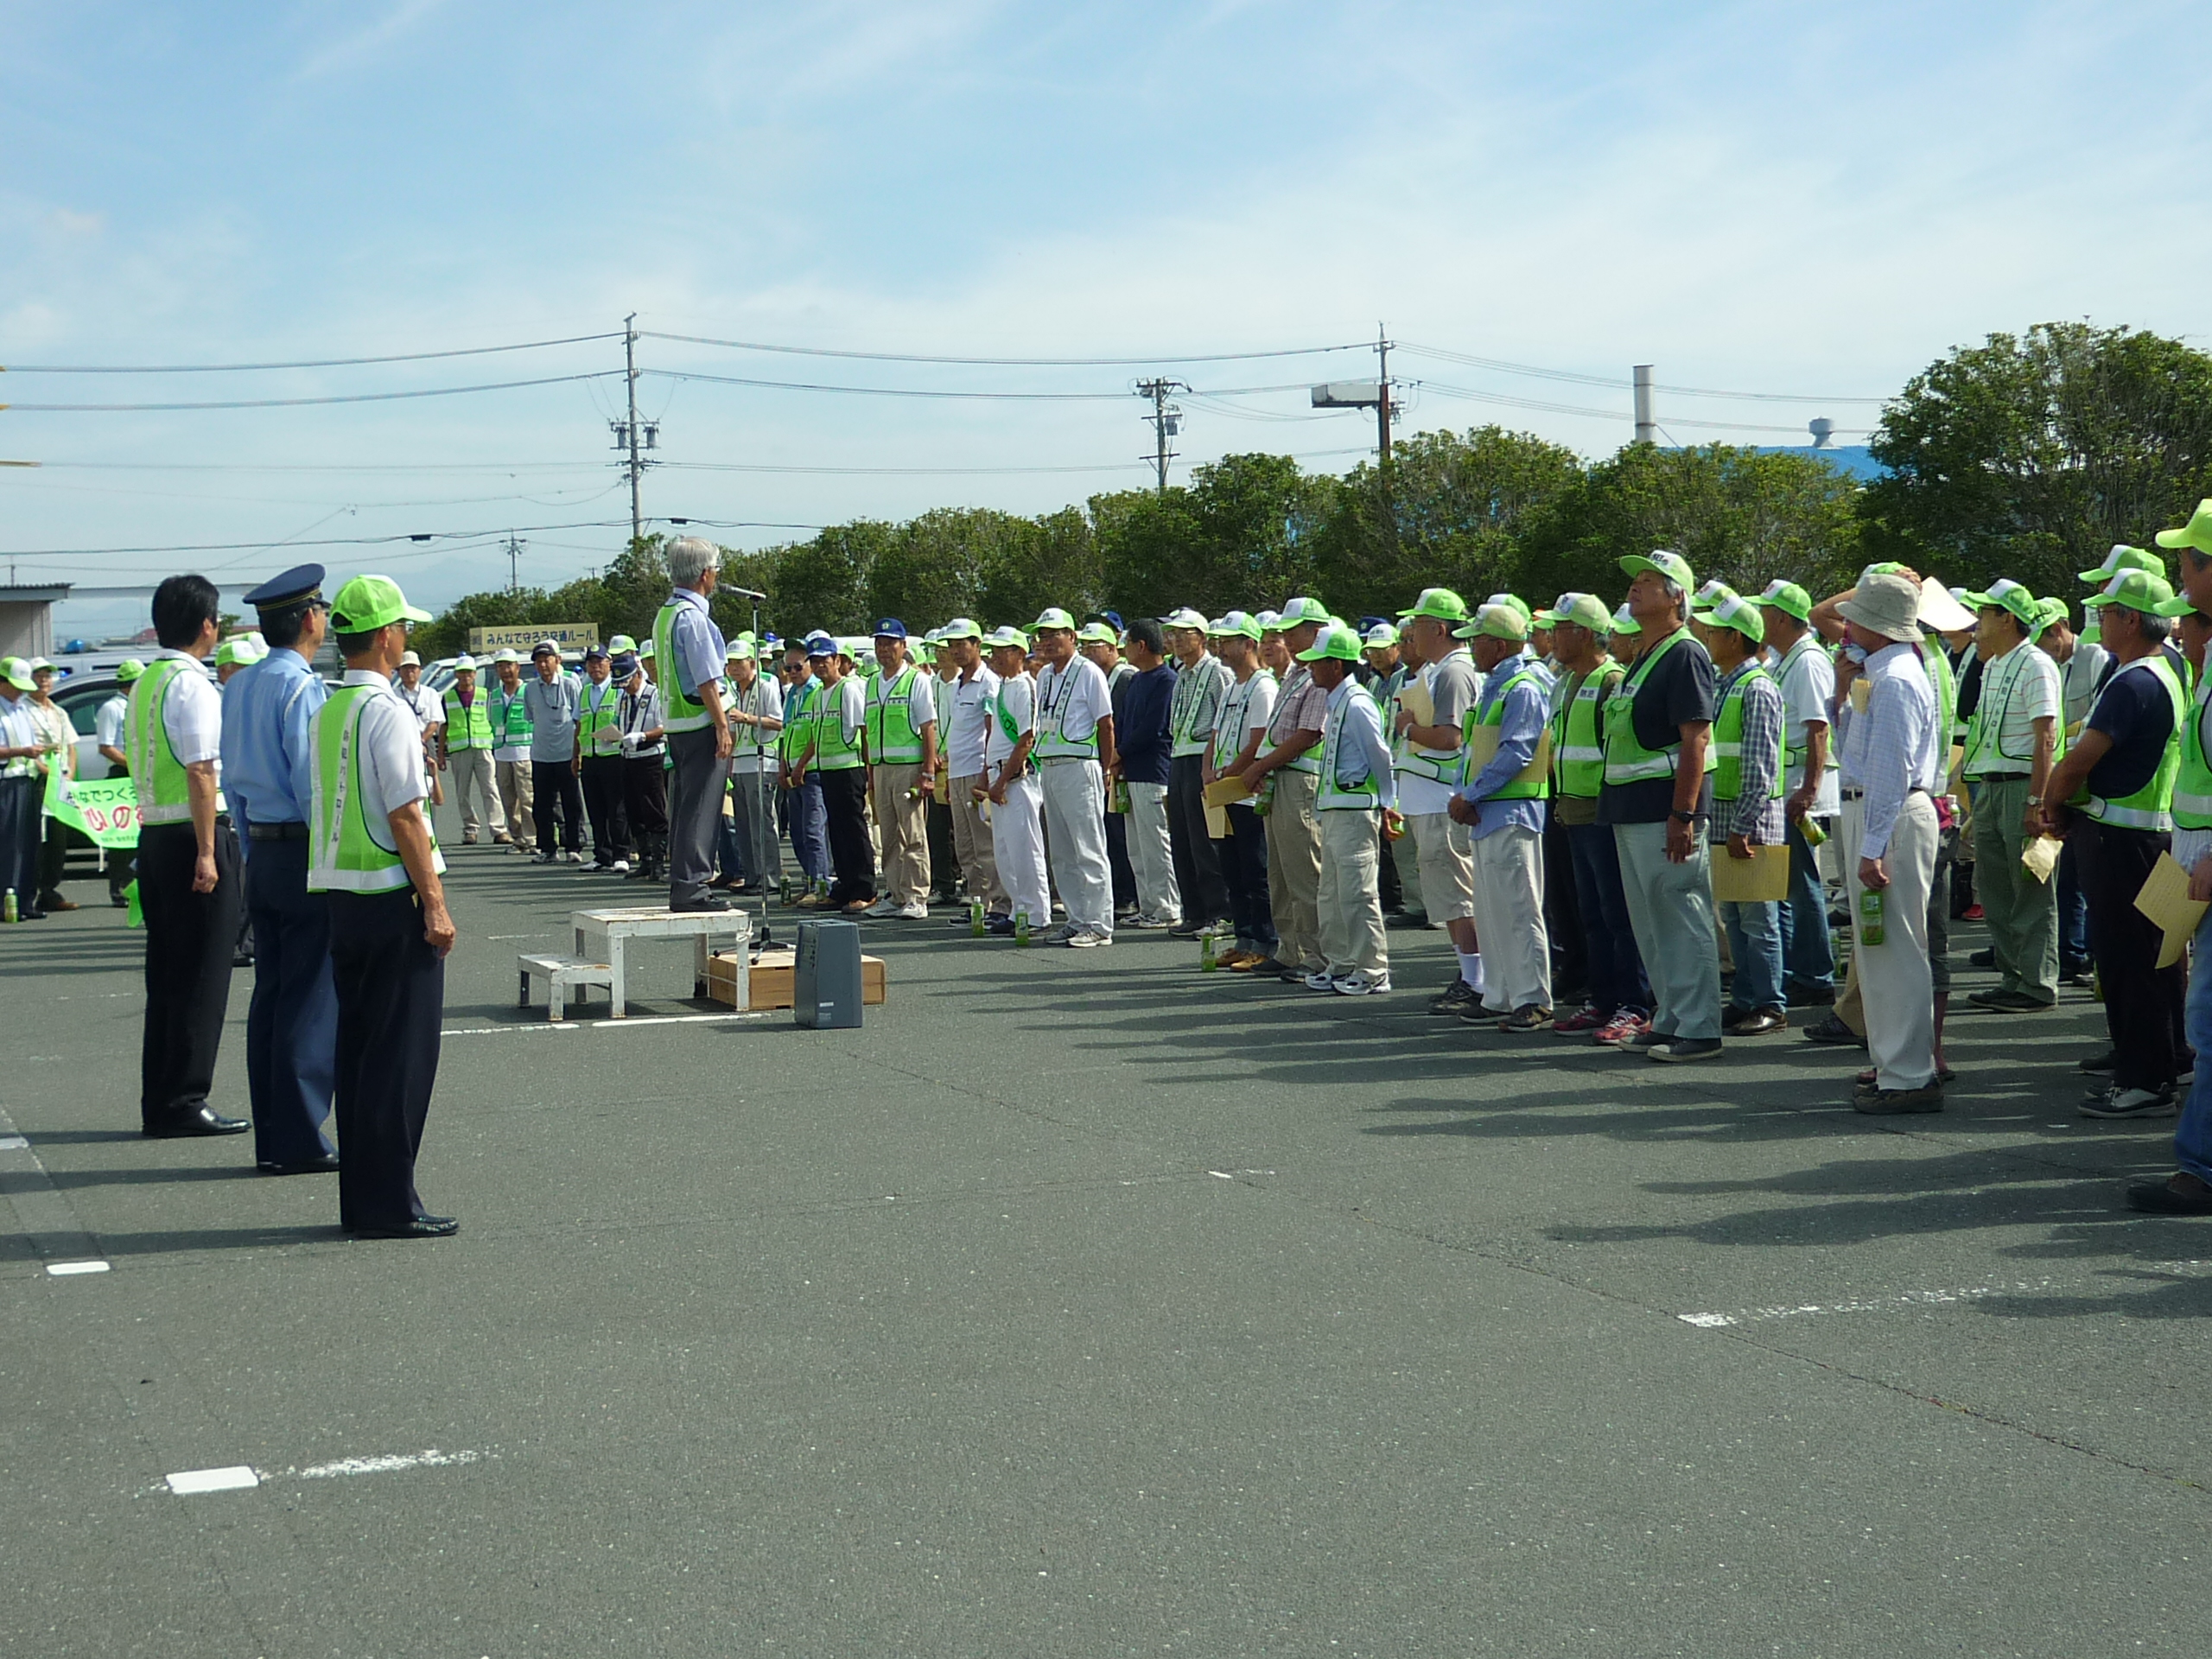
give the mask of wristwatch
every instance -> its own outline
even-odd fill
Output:
[[[1693,812],[1674,810],[1669,814],[1671,820],[1688,825],[1694,823],[1696,815]]]

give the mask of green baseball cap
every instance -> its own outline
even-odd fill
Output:
[[[1445,588],[1429,588],[1422,590],[1412,607],[1398,613],[1401,620],[1425,617],[1457,624],[1466,620],[1470,613],[1462,598],[1453,591]]]
[[[1049,607],[1044,609],[1030,627],[1030,632],[1046,630],[1060,630],[1072,632],[1077,626],[1072,615],[1063,607]]]
[[[2078,579],[2086,583],[2102,586],[2123,571],[2133,570],[2145,572],[2164,579],[2164,563],[2157,555],[2127,544],[2113,544],[2104,560],[2096,569],[2078,573]]]
[[[1560,594],[1550,612],[1555,622],[1566,622],[1580,626],[1596,634],[1609,634],[1614,628],[1613,616],[1595,595],[1580,592],[1569,592]]]
[[[1526,643],[1530,629],[1529,615],[1497,600],[1484,602],[1467,623],[1452,630],[1453,637],[1459,639],[1489,638],[1516,643]]]
[[[958,639],[982,639],[984,634],[979,625],[972,620],[965,617],[955,617],[937,631],[940,642],[949,642]]]
[[[634,654],[638,649],[638,643],[632,636],[617,632],[609,640],[607,645],[610,655],[618,656],[626,653]],[[741,637],[750,637],[749,630]]]
[[[2159,607],[2173,600],[2173,590],[2163,576],[2132,567],[2116,573],[2102,590],[2083,600],[2085,607],[2099,608],[2118,606],[2151,614],[2161,614]]]
[[[35,682],[28,662],[23,658],[13,656],[0,659],[0,678],[21,690],[28,691],[35,689]]]
[[[2190,600],[2185,593],[2177,593],[2174,598],[2158,607],[2155,613],[2171,618],[2177,618],[2196,614],[2212,620],[2212,614],[2204,612]]]
[[[144,662],[136,658],[125,658],[115,666],[114,677],[118,683],[126,684],[134,681],[146,671]]]
[[[1673,581],[1688,591],[1694,590],[1697,584],[1688,561],[1678,553],[1660,548],[1646,555],[1625,555],[1618,560],[1619,568],[1632,577],[1645,571],[1650,571]]]
[[[1783,579],[1770,582],[1756,601],[1759,605],[1777,609],[1802,622],[1808,620],[1812,602],[1807,590],[1800,585]]]
[[[409,606],[399,586],[386,576],[364,574],[351,579],[340,588],[331,605],[330,627],[338,633],[365,633],[400,621],[427,622],[432,620],[429,613]]]
[[[1287,632],[1307,624],[1328,625],[1332,619],[1327,607],[1318,600],[1311,597],[1299,596],[1290,600],[1279,614],[1277,618],[1281,631]]]
[[[1615,635],[1630,635],[1642,634],[1642,627],[1633,616],[1628,606],[1624,601],[1613,614],[1611,632]]]
[[[1030,648],[1030,639],[1021,631],[1008,626],[1001,626],[982,638],[982,644],[991,649],[1009,648],[1017,649],[1027,654]],[[1058,613],[1064,616],[1067,613],[1063,611]],[[1051,615],[1049,609],[1046,614]]]
[[[1694,613],[1713,610],[1728,600],[1738,597],[1735,589],[1730,585],[1718,579],[1709,579],[1691,594],[1690,607]]]
[[[1296,660],[1308,663],[1327,659],[1357,663],[1360,658],[1362,645],[1357,634],[1349,627],[1332,626],[1325,628],[1310,648],[1296,654]]]
[[[1999,578],[1986,590],[1965,592],[1956,596],[1961,605],[1971,610],[1978,611],[1984,608],[2002,608],[2030,627],[2037,626],[2044,605],[2024,585],[2007,578]]]
[[[1395,648],[1401,643],[1398,630],[1388,621],[1378,621],[1363,635],[1363,645],[1365,650],[1380,650]]]
[[[1758,602],[1732,592],[1700,613],[1700,620],[1709,626],[1732,628],[1756,645],[1764,642],[1764,621]]]
[[[1483,603],[1486,606],[1503,606],[1516,612],[1524,622],[1532,620],[1534,613],[1529,605],[1517,595],[1508,592],[1500,592],[1490,595]]]
[[[1179,607],[1160,620],[1164,629],[1194,629],[1203,632],[1209,629],[1209,620],[1203,613],[1189,607]]]
[[[728,643],[725,656],[726,663],[757,660],[756,645],[753,641],[741,637]]]
[[[1094,620],[1084,624],[1078,631],[1077,636],[1078,644],[1113,645],[1118,647],[1120,641],[1114,629],[1107,623]]]
[[[1261,636],[1261,629],[1257,620],[1243,610],[1231,610],[1208,625],[1208,633],[1215,638],[1231,637],[1243,638],[1257,643]]]
[[[2186,525],[2180,528],[2158,531],[2153,539],[2159,547],[2171,549],[2190,548],[2209,557],[2212,557],[2212,498],[2201,500]]]

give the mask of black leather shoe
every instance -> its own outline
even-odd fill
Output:
[[[336,1173],[340,1167],[339,1155],[334,1153],[327,1153],[308,1160],[296,1162],[260,1161],[256,1167],[264,1173],[283,1176],[331,1173]]]
[[[363,1239],[411,1239],[449,1237],[458,1233],[460,1224],[457,1218],[423,1215],[391,1226],[356,1226],[346,1229],[354,1237]]]
[[[247,1131],[251,1126],[248,1119],[229,1117],[216,1111],[212,1106],[204,1105],[195,1110],[177,1116],[159,1125],[143,1127],[143,1134],[149,1138],[180,1138],[233,1135]]]
[[[726,899],[709,896],[684,904],[670,907],[678,913],[726,912],[737,907]]]

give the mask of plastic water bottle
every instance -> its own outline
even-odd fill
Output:
[[[1026,910],[1016,912],[1014,927],[1014,937],[1017,946],[1028,946],[1032,941],[1029,916]]]
[[[1202,930],[1199,935],[1200,947],[1199,969],[1204,972],[1217,972],[1217,931],[1212,925]]]
[[[1815,818],[1808,815],[1798,822],[1802,836],[1808,847],[1817,847],[1825,843],[1828,837]]]
[[[0,899],[0,923],[15,924],[21,920],[16,891],[10,886],[4,892],[4,897]]]
[[[1884,943],[1885,895],[1881,890],[1862,887],[1859,892],[1857,907],[1858,942],[1860,945],[1878,946]]]
[[[969,920],[971,937],[977,938],[984,937],[986,931],[982,901],[979,896],[971,895],[969,909]]]

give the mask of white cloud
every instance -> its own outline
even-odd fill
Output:
[[[400,0],[379,19],[315,51],[292,73],[295,82],[313,79],[351,67],[373,57],[404,35],[442,3],[442,0]]]

